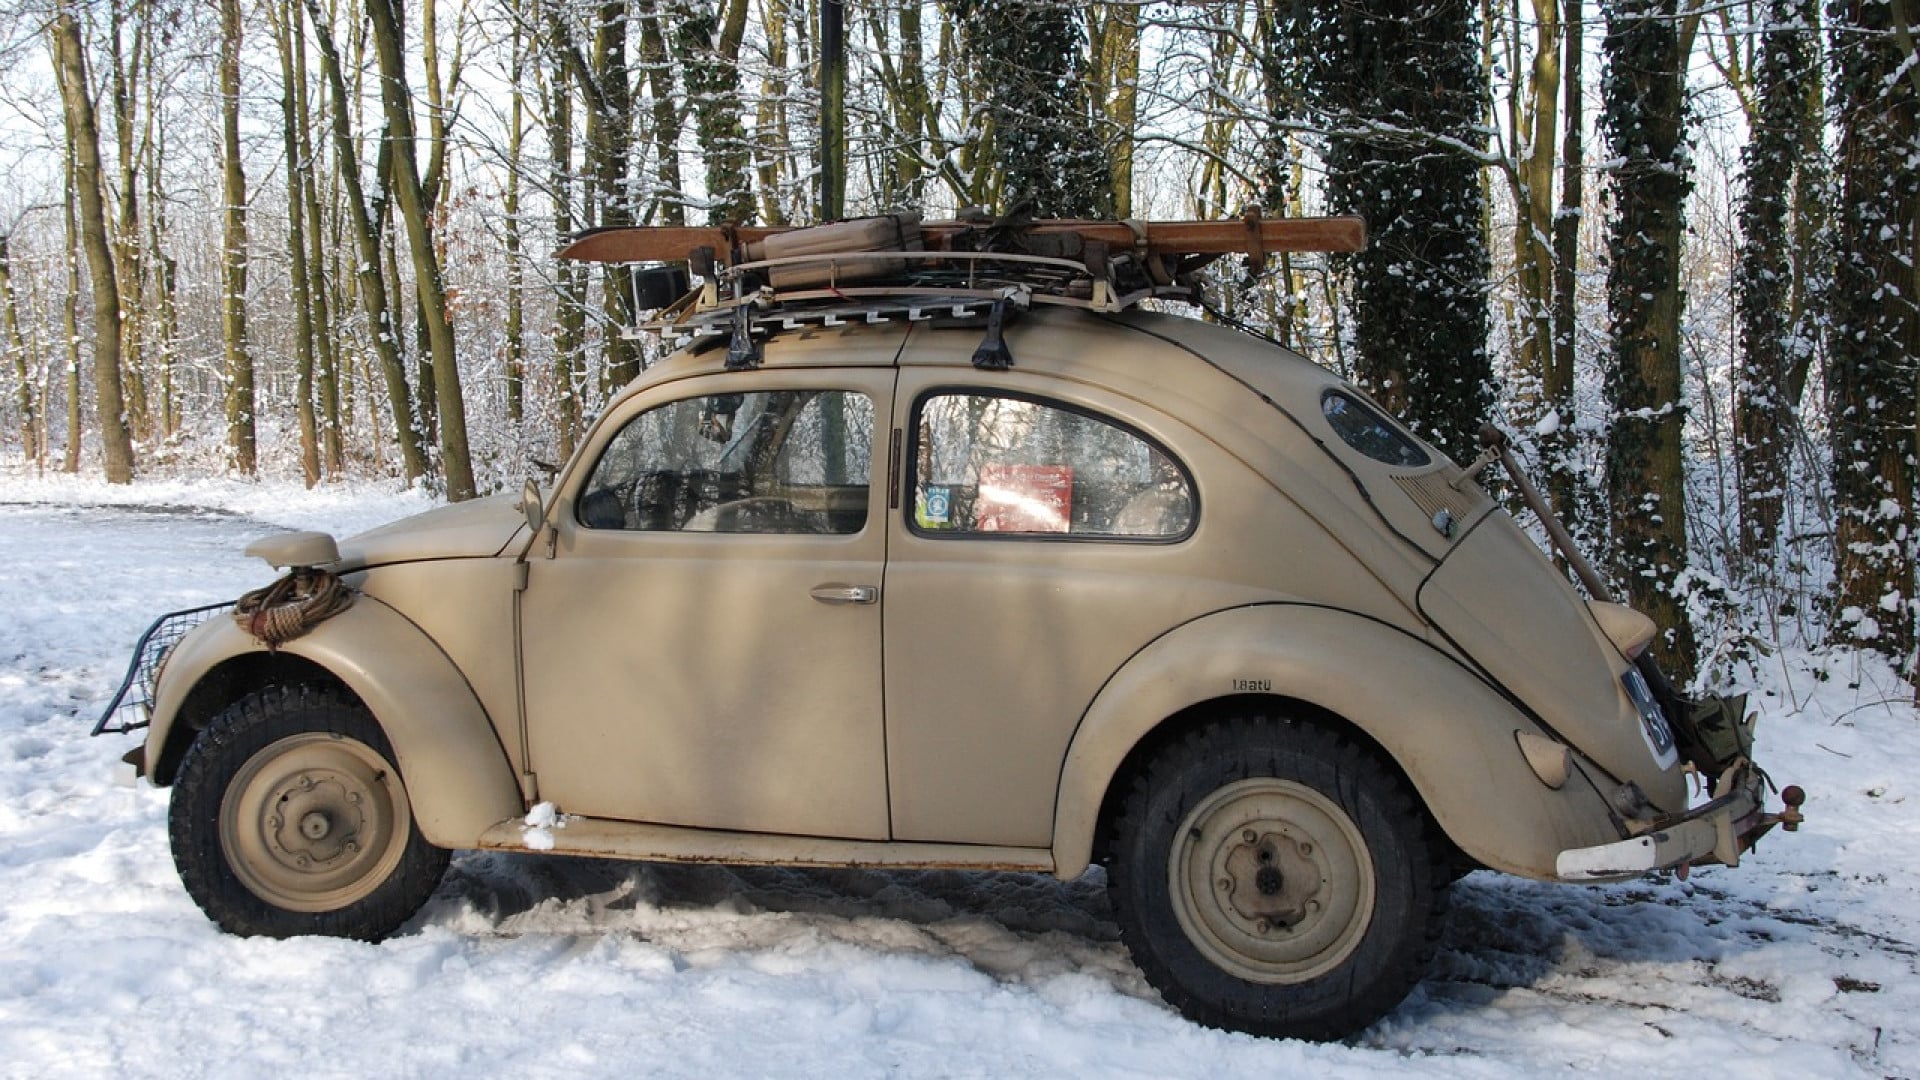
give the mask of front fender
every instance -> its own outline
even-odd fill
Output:
[[[1375,742],[1397,763],[1444,832],[1468,855],[1491,868],[1534,878],[1553,878],[1559,851],[1617,841],[1624,837],[1577,753],[1575,774],[1558,791],[1548,788],[1528,766],[1516,742],[1516,731],[1542,734],[1538,726],[1477,677],[1431,645],[1396,628],[1350,612],[1304,605],[1268,604],[1227,610],[1183,625],[1136,654],[1100,691],[1076,731],[1063,764],[1053,832],[1056,875],[1073,878],[1087,868],[1108,787],[1133,748],[1158,725],[1187,709],[1222,698],[1251,693],[1303,701],[1347,720]]]
[[[353,691],[370,710],[391,743],[418,825],[431,843],[450,848],[475,846],[486,829],[525,810],[508,758],[485,711],[459,670],[430,637],[392,608],[363,593],[352,607],[281,647],[273,658],[297,657],[324,669]],[[205,722],[187,709],[196,688],[249,660],[268,658],[268,651],[227,617],[208,621],[181,640],[165,661],[152,713],[144,760],[160,763],[177,724]]]

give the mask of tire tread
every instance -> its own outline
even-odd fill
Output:
[[[393,764],[392,747],[363,705],[345,691],[324,685],[298,684],[268,687],[240,699],[210,721],[189,746],[177,773],[169,809],[169,835],[176,865],[186,889],[207,916],[223,930],[239,936],[285,937],[320,934],[375,942],[391,934],[417,912],[443,876],[451,854],[427,841],[411,820],[407,847],[389,879],[362,900],[329,912],[292,912],[271,904],[250,892],[232,872],[220,847],[218,819],[220,807],[233,773],[253,754],[280,739],[305,732],[326,732],[361,741]]]
[[[1438,948],[1444,928],[1451,879],[1446,862],[1447,847],[1423,806],[1371,747],[1338,730],[1276,714],[1254,713],[1220,718],[1192,728],[1167,743],[1130,777],[1112,833],[1115,848],[1108,875],[1109,890],[1124,941],[1147,979],[1173,1008],[1202,1025],[1263,1035],[1332,1041],[1356,1033],[1399,1004],[1425,975]],[[1414,824],[1404,839],[1410,848],[1414,905],[1410,941],[1395,943],[1386,969],[1370,973],[1346,968],[1327,973],[1321,980],[1347,979],[1350,992],[1334,1006],[1302,1014],[1274,1001],[1285,992],[1254,986],[1219,971],[1220,979],[1255,990],[1251,996],[1262,1007],[1251,1012],[1182,982],[1163,955],[1158,937],[1169,933],[1185,938],[1170,912],[1142,912],[1140,874],[1166,874],[1165,853],[1144,860],[1130,850],[1153,824],[1154,796],[1178,777],[1234,760],[1242,776],[1276,775],[1281,754],[1309,753],[1331,768],[1337,792],[1328,793],[1345,804],[1368,792],[1386,818]],[[1170,833],[1201,793],[1185,792],[1163,821]]]

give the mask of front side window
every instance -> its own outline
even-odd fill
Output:
[[[915,530],[932,535],[1000,535],[1110,539],[1178,539],[1193,527],[1195,504],[1190,477],[1168,454],[1139,434],[1078,411],[1025,398],[946,391],[923,398],[916,413],[913,522]]]
[[[867,516],[874,409],[870,399],[859,393],[829,390],[780,390],[689,398],[650,410],[627,423],[610,442],[595,467],[578,504],[578,521],[589,529],[730,533],[852,534],[862,530]]]

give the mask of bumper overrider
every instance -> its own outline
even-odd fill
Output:
[[[1781,791],[1782,809],[1777,814],[1763,811],[1769,782],[1763,772],[1744,759],[1726,771],[1716,786],[1717,797],[1687,812],[1646,822],[1628,823],[1636,835],[1618,842],[1561,851],[1557,857],[1556,875],[1568,881],[1618,880],[1661,870],[1677,870],[1683,877],[1692,866],[1718,864],[1737,867],[1741,856],[1776,825],[1795,832],[1802,819],[1799,809],[1805,793],[1791,785]]]

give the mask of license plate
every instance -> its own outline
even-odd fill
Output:
[[[1627,693],[1639,713],[1641,732],[1658,766],[1663,770],[1672,766],[1678,758],[1674,737],[1670,726],[1642,673],[1636,668],[1631,668],[1621,677]]]

